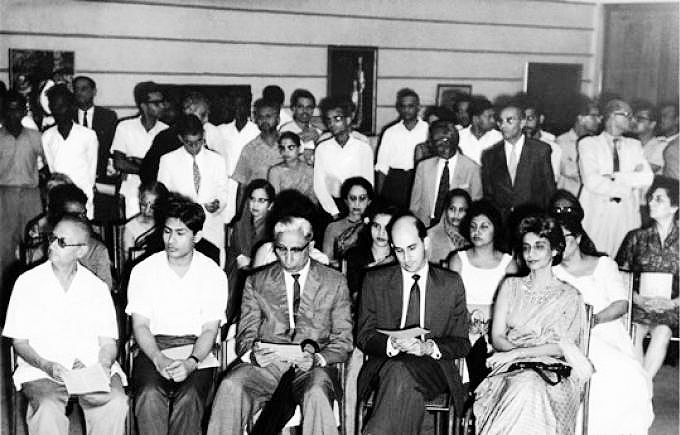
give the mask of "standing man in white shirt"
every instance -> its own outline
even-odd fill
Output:
[[[87,430],[89,434],[123,435],[128,408],[128,401],[122,386],[127,384],[125,375],[116,361],[118,332],[115,310],[107,285],[77,261],[88,252],[89,223],[76,217],[66,216],[56,225],[49,239],[49,260],[22,274],[14,286],[3,331],[5,337],[11,338],[18,357],[18,364],[13,376],[15,385],[28,399],[27,421],[29,435],[67,435],[69,431],[69,418],[64,414],[69,395],[64,383],[64,377],[72,370],[98,365],[109,380],[110,391],[79,395],[78,400],[84,412]]]
[[[97,167],[98,147],[97,136],[93,130],[74,123],[73,118],[73,113],[75,106],[75,98],[65,85],[56,85],[47,92],[51,112],[57,124],[45,131],[42,136],[43,149],[47,165],[51,173],[58,172],[67,175],[87,196],[87,203],[88,217],[93,218],[93,205],[94,187]]]
[[[396,109],[399,114],[400,121],[387,129],[383,134],[378,150],[375,168],[376,172],[376,193],[392,204],[402,209],[407,207],[413,181],[414,158],[413,158],[416,145],[428,139],[428,123],[418,118],[420,106],[418,93],[409,88],[404,88],[397,91],[396,102]]]
[[[495,111],[491,102],[485,98],[476,96],[468,106],[469,118],[472,120],[469,126],[460,130],[459,135],[460,138],[458,147],[463,154],[475,162],[476,164],[481,165],[481,155],[483,151],[502,140],[502,135],[496,128]]]
[[[630,132],[633,115],[631,107],[624,101],[616,99],[608,102],[604,110],[605,128],[600,135],[583,138],[578,144],[579,158],[579,166],[583,184],[579,199],[584,211],[583,226],[598,250],[612,256],[616,254],[626,234],[631,230],[639,227],[641,222],[640,207],[641,192],[646,190],[653,182],[653,173],[649,164],[645,159],[641,142],[623,135]]]
[[[194,115],[183,115],[177,120],[176,128],[179,139],[183,146],[165,155],[161,158],[159,166],[158,181],[163,183],[170,191],[177,192],[188,197],[203,207],[206,217],[202,233],[205,239],[217,247],[220,251],[220,264],[224,264],[225,254],[225,220],[222,214],[227,206],[227,178],[224,160],[217,152],[207,149],[205,139],[204,127],[200,119]]]
[[[352,111],[352,103],[344,99],[333,97],[326,97],[320,103],[320,108],[324,122],[333,136],[319,143],[316,150],[314,170],[314,191],[321,206],[335,221],[340,215],[340,209],[342,202],[340,191],[343,182],[348,178],[358,176],[365,178],[372,184],[374,179],[373,152],[369,144],[356,138],[351,133]]]
[[[164,251],[154,254],[136,266],[132,271],[128,288],[128,302],[126,313],[132,317],[133,334],[140,351],[135,358],[132,376],[135,398],[135,414],[140,435],[176,435],[199,434],[208,396],[218,361],[211,352],[220,326],[224,321],[227,302],[227,277],[215,263],[194,249],[196,243],[200,238],[205,215],[201,206],[186,199],[178,198],[169,203],[163,230]]]
[[[142,160],[151,146],[153,139],[159,132],[169,127],[158,119],[166,105],[165,99],[158,85],[152,82],[140,82],[134,88],[135,103],[139,109],[139,116],[120,121],[116,129],[111,150],[113,155],[114,167],[124,175],[120,192],[125,196],[126,210],[126,217],[131,217],[139,213],[138,194],[138,188],[140,183],[139,172]]]

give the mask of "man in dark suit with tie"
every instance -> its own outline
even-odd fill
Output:
[[[377,387],[374,411],[365,428],[364,434],[419,434],[425,411],[425,401],[445,391],[450,391],[457,412],[461,412],[464,399],[464,392],[458,372],[453,360],[465,356],[471,347],[468,338],[469,322],[462,279],[457,273],[442,269],[427,262],[427,252],[430,244],[424,224],[410,213],[394,219],[390,229],[393,248],[399,264],[369,271],[364,281],[360,305],[357,345],[368,357],[360,373],[358,381],[358,397],[365,398],[372,388]],[[377,328],[396,330],[418,325],[430,331],[426,335],[415,338],[395,338],[378,332]]]
[[[74,92],[77,104],[77,109],[74,113],[74,122],[91,129],[95,131],[99,143],[97,169],[96,173],[98,178],[106,175],[106,169],[112,142],[117,122],[117,116],[115,112],[109,109],[99,106],[94,106],[94,98],[97,92],[96,83],[90,77],[84,76],[78,76],[73,81]]]
[[[241,435],[248,419],[265,401],[269,400],[283,376],[293,365],[292,394],[296,402],[300,404],[303,416],[302,435],[315,435],[338,434],[332,406],[340,388],[333,364],[345,361],[352,350],[352,326],[349,294],[345,278],[338,272],[310,259],[309,252],[314,243],[311,225],[306,219],[295,217],[284,217],[274,225],[274,248],[278,261],[258,270],[246,279],[236,340],[236,352],[243,362],[230,371],[217,391],[208,430],[209,435]],[[267,348],[266,343],[298,344],[311,339],[319,345],[318,353],[305,353],[301,359],[289,360]]]
[[[500,112],[499,127],[503,136],[503,140],[484,151],[481,158],[482,168],[482,180],[484,197],[493,203],[501,212],[504,219],[517,207],[523,205],[529,205],[546,208],[555,190],[555,180],[551,164],[551,150],[549,145],[534,139],[527,138],[522,131],[526,123],[523,110],[516,104],[509,104]]]

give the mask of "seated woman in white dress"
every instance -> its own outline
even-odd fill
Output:
[[[473,345],[466,359],[470,381],[470,390],[474,389],[489,372],[486,366],[486,357],[488,353],[488,327],[491,316],[491,309],[498,286],[505,276],[517,273],[517,266],[510,255],[504,252],[503,242],[505,239],[500,212],[487,201],[481,200],[473,202],[460,226],[461,234],[473,244],[470,248],[453,254],[449,260],[449,268],[461,275],[465,287],[467,307],[471,317],[470,328],[470,340]]]
[[[565,247],[562,263],[553,268],[555,275],[578,289],[581,293],[585,303],[593,306],[594,315],[589,348],[589,357],[595,368],[595,372],[591,379],[589,420],[588,425],[590,434],[646,434],[653,420],[651,380],[635,356],[633,345],[621,318],[627,311],[627,295],[617,265],[611,258],[593,251],[592,246],[579,221],[573,214],[560,214],[558,220],[562,228],[565,240]]]

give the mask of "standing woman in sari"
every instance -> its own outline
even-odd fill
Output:
[[[522,242],[522,256],[530,272],[528,276],[520,278],[506,278],[496,299],[492,329],[492,343],[496,352],[486,360],[492,371],[476,390],[474,407],[477,434],[515,434],[558,435],[574,433],[582,386],[592,371],[590,364],[578,347],[586,321],[583,301],[578,291],[570,285],[557,279],[552,272],[552,266],[560,262],[565,243],[561,228],[553,218],[545,215],[534,215],[523,219],[519,226],[519,238]],[[554,364],[566,364],[572,367],[571,375],[560,377],[546,370],[512,367],[519,362]],[[559,381],[554,385],[549,384],[542,376]]]

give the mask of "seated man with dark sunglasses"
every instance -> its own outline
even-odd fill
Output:
[[[76,394],[84,412],[88,433],[120,435],[124,432],[128,405],[123,386],[126,382],[125,374],[116,362],[118,331],[114,306],[106,284],[78,262],[87,253],[90,236],[89,223],[83,218],[67,215],[58,222],[49,237],[48,260],[21,275],[14,286],[2,335],[13,339],[13,345],[20,358],[13,377],[16,388],[21,390],[28,400],[27,421],[29,434],[69,434],[69,419],[64,413],[69,396]],[[74,371],[80,369],[97,370],[108,382],[109,392],[89,391],[69,391],[69,384],[64,385],[64,380]]]
[[[236,339],[236,352],[243,362],[230,371],[217,391],[207,434],[242,434],[244,427],[255,411],[271,398],[279,383],[291,382],[293,402],[301,405],[303,434],[338,434],[331,403],[341,392],[333,364],[345,361],[352,350],[352,328],[349,293],[344,277],[338,272],[310,259],[309,252],[313,245],[313,234],[311,225],[306,219],[297,217],[284,217],[274,225],[274,248],[278,261],[257,270],[246,281]],[[299,350],[299,344],[310,341],[318,343],[318,352],[310,350],[291,355],[281,353],[281,348],[273,349],[272,342],[280,345],[293,344],[288,350]],[[287,407],[289,403],[281,403],[281,408]]]

